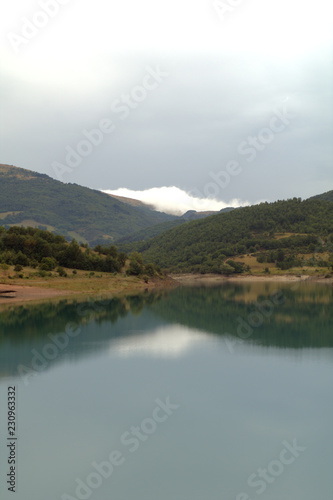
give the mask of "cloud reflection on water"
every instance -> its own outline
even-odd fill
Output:
[[[190,350],[197,347],[211,338],[209,335],[199,330],[195,330],[178,325],[162,326],[156,329],[152,332],[148,333],[144,333],[137,336],[124,337],[112,341],[110,348],[112,354],[116,354],[120,357],[130,357],[140,355],[144,355],[154,357],[177,358],[185,354]]]

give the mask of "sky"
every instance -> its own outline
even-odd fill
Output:
[[[294,197],[304,198],[333,189],[332,162],[333,101],[332,54],[332,8],[330,0],[168,0],[129,0],[122,2],[111,0],[17,0],[1,4],[0,94],[2,98],[0,126],[0,162],[40,172],[62,181],[141,199],[167,211],[210,210]]]

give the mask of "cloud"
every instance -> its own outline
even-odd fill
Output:
[[[150,205],[156,210],[175,215],[181,215],[190,210],[194,210],[199,212],[206,211],[219,211],[227,207],[236,207],[249,205],[249,201],[242,201],[238,199],[234,199],[229,202],[220,201],[213,198],[198,198],[193,196],[189,193],[177,187],[173,186],[165,187],[157,187],[144,190],[133,190],[125,188],[120,188],[116,190],[103,190],[104,193],[135,199]]]
[[[332,38],[330,4],[325,0],[300,0],[219,2],[220,9],[213,0],[170,0],[162,6],[154,0],[103,1],[59,2],[58,13],[15,51],[8,38],[9,33],[20,35],[26,20],[43,22],[40,5],[46,1],[30,2],[6,2],[6,15],[2,17],[3,43],[0,48],[1,65],[0,94],[6,96],[1,110],[6,125],[1,132],[1,162],[54,176],[53,162],[66,162],[67,148],[76,148],[84,130],[95,130],[103,120],[112,120],[116,131],[105,136],[103,142],[65,175],[65,181],[96,189],[125,187],[135,190],[174,185],[196,196],[207,196],[204,188],[212,181],[210,173],[224,172],[229,161],[237,161],[243,171],[215,196],[218,200],[247,199],[252,203],[263,197],[270,201],[296,196],[307,197],[333,188],[331,172],[332,158],[332,77],[331,52]],[[244,141],[255,140],[288,98],[287,109],[295,118],[268,143],[260,144],[255,160],[251,163],[238,149]],[[121,120],[114,107],[115,101],[129,98],[142,83],[147,67],[159,67],[170,75],[141,102],[129,101],[133,107],[127,119]],[[197,207],[187,200],[182,207],[182,212]],[[203,200],[198,209],[215,208],[210,199],[206,207]],[[26,120],[21,117],[29,117],[29,128],[25,126]],[[224,5],[230,6],[223,15]]]

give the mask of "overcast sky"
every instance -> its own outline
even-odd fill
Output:
[[[6,163],[44,173],[63,181],[114,192],[123,187],[135,198],[135,191],[151,190],[140,197],[149,201],[149,192],[156,198],[156,188],[173,187],[178,189],[160,191],[180,205],[185,198],[214,199],[221,204],[202,202],[202,210],[212,208],[299,196],[304,198],[333,188],[332,163],[332,102],[332,9],[330,0],[167,0],[127,0],[123,2],[112,0],[16,0],[2,3],[0,8],[1,28],[1,150],[0,163]],[[189,201],[183,208],[201,208]]]

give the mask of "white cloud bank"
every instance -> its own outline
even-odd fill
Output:
[[[238,199],[234,199],[227,203],[211,198],[198,198],[175,186],[168,187],[159,187],[138,191],[125,188],[120,188],[116,190],[103,190],[104,193],[135,199],[150,205],[156,210],[175,215],[181,215],[190,210],[194,210],[199,212],[210,211],[218,211],[227,207],[237,207],[250,205],[249,201],[242,201]]]

